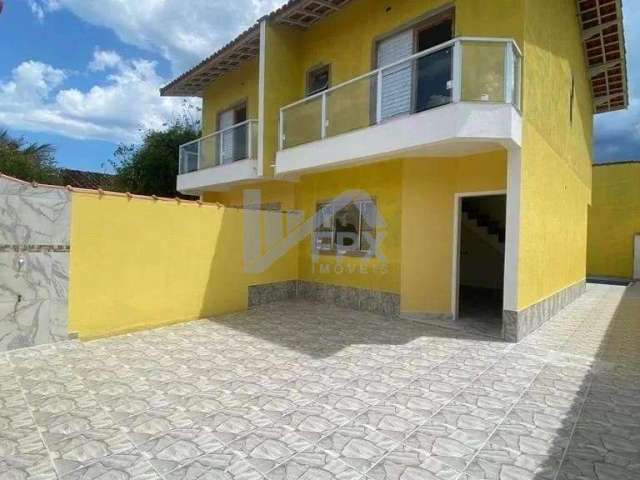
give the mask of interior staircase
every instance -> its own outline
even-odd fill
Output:
[[[492,247],[504,255],[505,249],[505,242],[506,232],[505,225],[494,219],[489,215],[469,205],[462,204],[462,223]]]

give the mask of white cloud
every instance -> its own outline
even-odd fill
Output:
[[[158,88],[167,81],[156,73],[156,63],[145,60],[124,60],[114,52],[104,52],[97,50],[91,65],[114,69],[101,85],[96,85],[85,91],[77,89],[65,89],[61,87],[67,76],[63,71],[43,63],[32,61],[24,62],[12,70],[11,79],[0,83],[0,124],[12,129],[48,132],[79,139],[96,139],[114,142],[135,142],[139,140],[140,129],[160,129],[169,121],[183,113],[184,107],[180,99],[159,97]]]
[[[103,71],[107,69],[116,67],[122,63],[122,58],[116,52],[112,51],[107,51],[96,49],[94,52],[94,57],[92,61],[88,66],[89,70],[95,72],[99,71]]]
[[[66,79],[66,74],[61,70],[40,62],[32,61],[25,61],[12,71],[12,80],[4,83],[0,83],[0,90],[3,94],[0,100],[0,104],[7,103],[18,104],[20,103],[29,106],[48,98],[52,90],[59,86]]]
[[[208,56],[256,21],[256,19],[283,4],[285,0],[134,0],[104,0],[100,1],[76,0],[29,0],[35,5],[32,10],[44,13],[62,8],[66,8],[84,21],[113,30],[122,41],[159,54],[171,62],[174,73],[177,74]]]
[[[45,10],[46,6],[39,3],[38,1],[34,0],[28,0],[28,4],[31,10],[34,15],[39,21],[43,21],[45,16]]]

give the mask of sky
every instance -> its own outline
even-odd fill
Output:
[[[97,171],[111,171],[110,160],[118,143],[139,143],[142,130],[161,128],[199,101],[159,97],[159,88],[184,71],[212,53],[248,27],[258,18],[282,4],[283,0],[4,0],[4,9],[0,16],[0,129],[8,129],[13,136],[23,136],[29,141],[55,144],[57,160],[63,167]],[[640,1],[626,0],[624,6],[631,100],[629,110],[596,116],[594,154],[596,162],[640,159]]]

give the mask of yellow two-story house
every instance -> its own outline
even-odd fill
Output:
[[[375,312],[390,313],[431,322],[483,324],[512,342],[522,339],[584,292],[586,272],[587,212],[591,197],[593,114],[626,108],[628,101],[621,0],[292,0],[162,89],[164,96],[194,96],[203,98],[203,138],[181,147],[177,189],[223,205],[299,212],[298,218],[316,218],[312,231],[297,243],[298,269],[293,285],[256,285],[251,303],[292,294]]]

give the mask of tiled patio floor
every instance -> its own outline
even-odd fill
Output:
[[[592,285],[586,295],[520,345],[511,345],[466,333],[309,303],[289,303],[268,306],[242,314],[87,343],[72,342],[0,355],[0,479],[155,479],[314,480],[337,479],[410,480],[427,479],[639,480],[640,474],[640,290]]]

